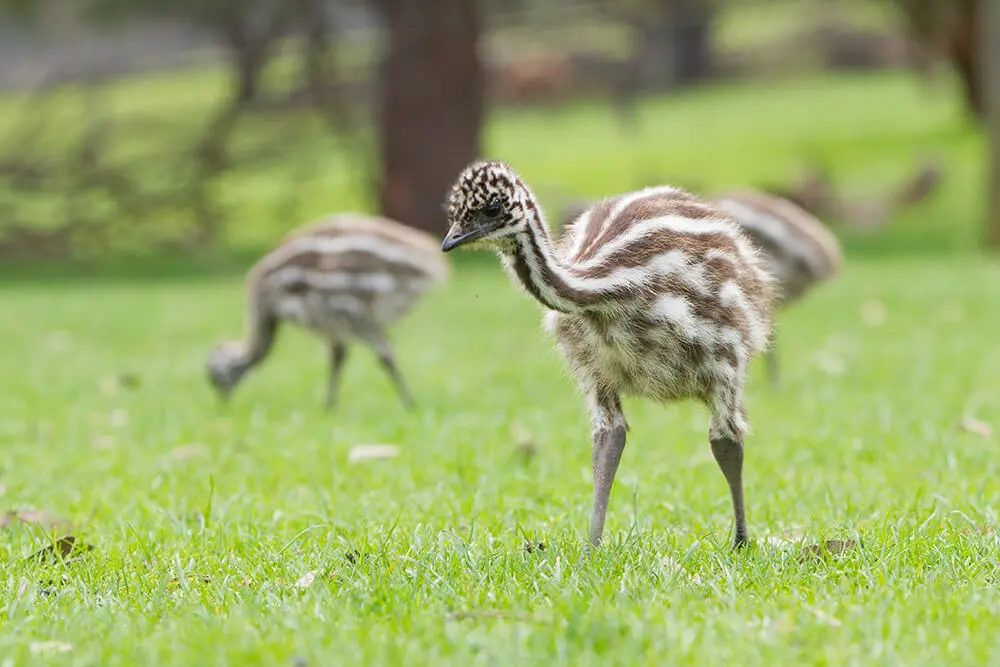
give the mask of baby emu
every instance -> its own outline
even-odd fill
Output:
[[[713,202],[737,221],[750,240],[762,254],[766,265],[777,281],[777,307],[784,307],[797,300],[808,290],[838,273],[843,263],[843,256],[838,239],[820,220],[799,206],[786,199],[750,190],[739,190],[712,197]],[[765,354],[769,378],[773,385],[779,381],[779,367],[774,335]]]
[[[329,345],[330,363],[325,405],[330,410],[337,401],[340,376],[349,339],[358,339],[372,346],[406,407],[415,404],[398,368],[385,328],[409,312],[419,297],[448,278],[449,268],[441,255],[435,237],[388,219],[348,213],[331,217],[287,236],[282,244],[260,260],[248,273],[247,340],[222,343],[212,350],[207,362],[208,377],[222,398],[226,398],[249,370],[264,360],[271,349],[281,320],[290,321],[316,334]]]
[[[748,540],[742,476],[744,435],[748,428],[743,391],[748,362],[767,347],[771,318],[771,278],[736,224],[722,211],[681,190],[670,187],[654,187],[602,200],[584,211],[554,243],[532,191],[508,165],[495,162],[475,162],[460,174],[448,195],[447,208],[451,227],[441,247],[445,252],[468,243],[497,251],[510,276],[549,311],[544,320],[587,397],[592,419],[594,496],[589,535],[592,546],[601,541],[611,489],[625,444],[628,427],[620,401],[621,395],[639,395],[666,402],[694,397],[711,410],[709,437],[713,454],[727,480],[733,505],[736,548]]]

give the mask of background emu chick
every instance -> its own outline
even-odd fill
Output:
[[[321,337],[329,346],[330,366],[326,395],[327,409],[335,404],[348,341],[357,339],[371,346],[391,378],[404,405],[413,406],[413,400],[399,370],[386,328],[409,312],[419,297],[448,278],[450,268],[439,252],[436,238],[386,218],[347,213],[333,216],[289,235],[278,247],[260,260],[248,273],[247,340],[219,344],[208,357],[207,368],[210,381],[222,397],[227,397],[249,370],[261,362],[270,351],[281,321],[291,322]]]
[[[441,247],[444,251],[470,244],[495,250],[511,277],[550,311],[544,319],[586,396],[592,418],[594,497],[589,539],[595,547],[601,540],[610,493],[625,443],[627,427],[619,396],[636,395],[664,401],[695,398],[711,410],[710,435],[712,451],[730,486],[735,522],[735,545],[747,542],[742,474],[743,439],[748,427],[742,391],[750,359],[766,349],[771,327],[772,279],[737,225],[723,211],[679,189],[663,186],[608,198],[588,208],[553,242],[535,196],[513,169],[500,162],[476,162],[462,171],[449,193],[447,207],[451,228]]]
[[[769,270],[777,279],[777,303],[781,308],[790,305],[814,287],[834,277],[843,266],[843,254],[837,237],[816,217],[801,207],[787,199],[750,190],[739,190],[714,196],[712,201],[733,217],[762,255]],[[768,377],[773,385],[779,381],[779,366],[774,335],[766,354]]]

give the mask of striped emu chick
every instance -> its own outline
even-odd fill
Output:
[[[783,307],[797,300],[811,288],[831,278],[838,273],[843,263],[841,247],[835,235],[816,217],[789,200],[750,190],[739,190],[713,197],[714,203],[736,220],[750,240],[759,250],[769,270],[776,277],[777,305]],[[769,378],[773,384],[779,381],[779,367],[774,336],[765,355]]]
[[[335,405],[348,342],[358,340],[372,346],[405,406],[412,407],[414,402],[396,362],[386,328],[409,312],[421,295],[445,281],[450,271],[440,252],[437,238],[389,219],[348,213],[336,215],[287,236],[279,246],[260,260],[248,273],[246,340],[219,344],[207,358],[208,377],[222,398],[226,398],[250,369],[262,362],[271,350],[280,322],[291,322],[319,336],[328,346],[330,359],[325,403],[328,410]]]
[[[495,250],[511,277],[548,310],[544,321],[578,380],[592,415],[594,496],[590,527],[590,543],[600,544],[611,490],[626,440],[627,424],[619,398],[624,395],[642,396],[665,402],[693,398],[707,405],[711,413],[709,435],[712,451],[729,484],[735,519],[735,546],[746,544],[747,534],[742,475],[744,436],[748,428],[744,400],[744,382],[750,358],[766,349],[770,331],[772,300],[771,279],[751,245],[726,213],[677,188],[655,187],[599,201],[574,220],[557,240],[552,240],[543,215],[531,190],[509,166],[495,162],[476,162],[464,169],[451,189],[447,203],[451,227],[442,247],[445,252],[466,244]]]

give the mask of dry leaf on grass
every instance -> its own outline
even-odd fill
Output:
[[[177,446],[169,452],[169,458],[176,461],[180,461],[207,456],[207,452],[205,448],[199,444],[194,443]]]
[[[861,312],[862,319],[866,325],[873,327],[879,327],[885,324],[887,312],[884,304],[878,300],[870,300],[863,305]]]
[[[68,652],[72,649],[72,645],[68,643],[59,641],[44,641],[40,642],[34,642],[30,644],[29,649],[32,654],[39,655],[51,655]]]
[[[121,428],[126,426],[129,421],[129,414],[126,410],[118,408],[112,411],[108,417],[108,422],[111,427],[116,428]]]
[[[831,376],[842,376],[845,370],[845,364],[843,359],[838,355],[830,351],[825,350],[816,353],[813,358],[815,365],[821,370]]]
[[[320,570],[311,570],[302,575],[295,583],[294,586],[299,589],[306,589],[312,586],[319,571]]]
[[[960,426],[963,430],[987,439],[992,436],[994,432],[992,425],[990,423],[965,415],[960,422]]]
[[[399,448],[393,445],[377,444],[368,444],[366,445],[357,445],[351,448],[348,456],[349,462],[354,463],[367,460],[394,458],[399,454]]]
[[[0,518],[0,528],[8,527],[18,523],[38,526],[47,531],[57,531],[62,532],[72,530],[73,527],[71,523],[46,510],[29,510],[7,510]]]
[[[856,542],[853,540],[827,540],[818,544],[809,545],[803,548],[802,552],[799,557],[799,562],[804,562],[810,559],[824,560],[828,555],[841,555],[856,548]]]
[[[21,576],[16,591],[16,600],[20,601],[24,598],[27,593],[30,586],[29,580]]]
[[[821,622],[831,627],[841,627],[842,623],[839,619],[821,610],[806,606],[805,609],[814,615]]]
[[[28,561],[56,559],[57,555],[63,559],[67,559],[66,563],[76,561],[78,558],[69,558],[72,554],[82,552],[88,552],[94,550],[93,546],[82,542],[78,543],[75,536],[66,536],[57,540],[52,544],[36,552],[27,558]]]

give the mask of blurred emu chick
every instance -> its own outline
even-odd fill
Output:
[[[714,203],[736,220],[751,241],[760,251],[767,267],[777,280],[777,306],[783,308],[796,301],[814,287],[834,277],[840,270],[844,262],[841,246],[836,236],[815,216],[789,200],[751,190],[735,190],[712,197]],[[769,379],[775,385],[779,379],[779,367],[775,338],[772,334],[771,344],[765,355]]]
[[[440,255],[438,240],[431,235],[386,218],[344,212],[289,234],[282,243],[254,265],[247,274],[246,339],[221,343],[210,352],[206,363],[209,380],[222,399],[227,398],[249,370],[261,363],[271,351],[280,323],[291,322],[318,336],[328,345],[329,365],[325,402],[327,409],[334,408],[338,398],[340,377],[349,341],[361,341],[372,347],[405,406],[412,407],[415,402],[400,372],[386,328],[408,313],[420,297],[449,278],[449,265]]]

